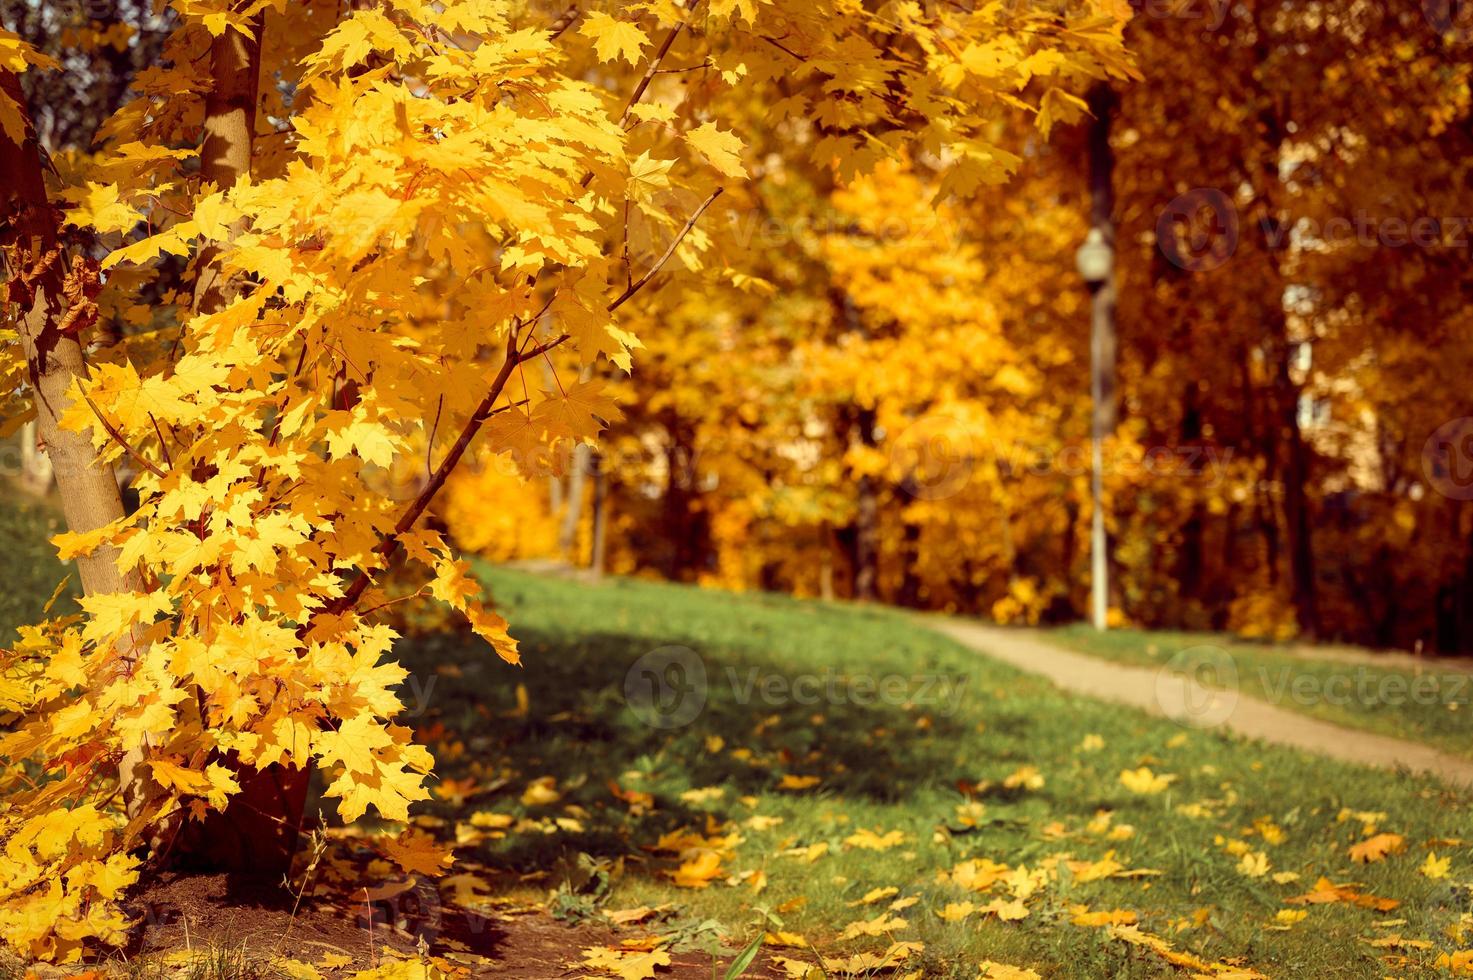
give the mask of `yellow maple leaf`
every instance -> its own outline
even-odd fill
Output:
[[[1040,974],[1032,970],[988,960],[982,962],[978,968],[977,980],[1041,980]]]
[[[722,868],[720,854],[713,850],[702,850],[693,857],[683,862],[671,875],[675,886],[698,889],[707,887],[721,872]]]
[[[1434,880],[1447,878],[1450,874],[1451,864],[1451,858],[1439,858],[1435,851],[1429,853],[1425,861],[1418,869],[1420,875]]]
[[[738,179],[746,177],[746,172],[742,164],[740,155],[743,148],[741,140],[735,134],[720,131],[715,123],[709,122],[685,133],[685,138],[688,144],[704,157],[717,171],[729,178]]]
[[[1348,853],[1352,860],[1358,863],[1376,863],[1382,861],[1391,853],[1398,853],[1405,848],[1405,839],[1400,835],[1392,833],[1379,833],[1351,847]]]
[[[622,58],[632,65],[638,64],[644,47],[648,44],[648,38],[638,26],[618,19],[600,11],[587,13],[579,32],[593,39],[595,50],[601,60],[607,62]]]
[[[1156,775],[1149,767],[1141,767],[1134,770],[1125,770],[1121,772],[1119,779],[1120,783],[1132,792],[1141,795],[1151,795],[1161,793],[1176,780],[1177,776],[1169,774]]]

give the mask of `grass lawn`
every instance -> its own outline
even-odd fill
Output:
[[[1439,668],[1436,660],[1429,658],[1420,669],[1315,659],[1270,644],[1239,640],[1224,634],[1157,632],[1126,629],[1100,633],[1083,624],[1039,632],[1040,637],[1076,651],[1134,666],[1164,667],[1181,651],[1207,646],[1216,647],[1233,659],[1240,690],[1247,695],[1333,723],[1386,735],[1422,741],[1453,753],[1473,758],[1473,673],[1453,666]]]
[[[66,595],[53,608],[53,614],[60,615],[77,611],[71,597],[80,592],[74,567],[62,565],[48,539],[66,529],[59,508],[35,499],[12,486],[0,483],[0,492],[9,496],[0,510],[0,539],[8,543],[0,579],[0,644],[9,644],[15,639],[17,627],[36,621],[59,583],[70,574]]]
[[[447,821],[507,829],[459,853],[498,871],[497,888],[564,891],[553,905],[573,916],[670,903],[677,913],[665,927],[689,934],[703,922],[720,923],[735,942],[752,934],[755,909],[777,910],[789,939],[803,938],[834,963],[899,942],[923,942],[901,970],[971,980],[987,960],[1035,969],[1045,977],[1233,976],[1235,968],[1290,978],[1450,976],[1437,957],[1472,946],[1467,886],[1473,879],[1473,800],[1425,779],[1373,771],[1201,732],[1069,695],[935,636],[898,613],[628,581],[592,586],[488,569],[485,578],[524,646],[525,667],[502,666],[473,639],[444,633],[404,640],[398,647],[413,674],[406,688],[416,727],[438,749],[441,797],[429,809]],[[673,690],[693,688],[692,654],[705,664],[704,706],[681,727],[651,727],[625,700],[626,672],[646,654],[674,646],[687,671],[653,665]],[[1121,772],[1144,767],[1176,779],[1159,792],[1140,794],[1122,784]],[[1356,864],[1349,849],[1383,832],[1401,838],[1385,859]],[[574,887],[582,854],[612,871],[610,889]],[[1451,860],[1448,878],[1429,878],[1418,871],[1432,851]],[[1323,876],[1351,891],[1320,891],[1321,902],[1291,905]],[[1174,965],[1155,936],[1207,962]],[[1110,930],[1108,912],[1136,918],[1138,929]],[[801,948],[775,952],[814,962]],[[682,865],[689,886],[671,880]]]

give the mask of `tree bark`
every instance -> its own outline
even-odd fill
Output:
[[[32,132],[20,147],[0,135],[0,246],[4,246],[9,300],[21,303],[24,311],[18,325],[35,392],[37,441],[49,459],[59,490],[68,529],[77,533],[95,530],[124,516],[122,502],[112,467],[100,462],[89,432],[77,433],[61,429],[59,419],[71,405],[69,389],[74,380],[87,377],[85,361],[76,333],[62,331],[71,310],[64,288],[69,259],[63,248],[60,212],[49,203],[38,144]],[[75,560],[87,595],[142,589],[141,576],[120,572],[116,566],[117,549],[107,545]],[[0,90],[24,107],[25,103],[17,75],[7,72],[0,74]]]
[[[1105,517],[1103,444],[1117,429],[1116,366],[1117,356],[1115,272],[1113,266],[1103,281],[1091,284],[1091,383],[1092,405],[1091,434],[1092,462],[1091,487],[1092,509],[1091,544],[1091,618],[1096,629],[1103,630],[1108,626],[1109,594],[1109,546]],[[1091,229],[1099,232],[1112,251],[1115,247],[1116,233],[1114,219],[1115,197],[1113,178],[1116,161],[1109,137],[1119,97],[1107,84],[1096,84],[1090,92],[1088,101],[1093,118],[1089,133],[1089,178],[1091,201]]]
[[[593,482],[592,519],[592,548],[590,569],[591,575],[595,580],[603,578],[606,570],[606,549],[608,510],[608,479],[601,454],[595,451],[590,458],[589,467]]]
[[[121,496],[113,468],[101,460],[89,431],[73,432],[62,428],[59,421],[71,405],[70,386],[87,376],[85,356],[75,328],[85,321],[86,297],[73,288],[69,297],[67,277],[81,272],[84,259],[69,257],[62,234],[61,214],[48,200],[40,151],[32,122],[27,118],[27,136],[19,146],[0,134],[0,245],[6,265],[6,299],[24,310],[18,325],[36,402],[35,432],[38,446],[47,456],[59,493],[68,530],[76,534],[97,530],[125,516]],[[146,584],[137,569],[119,570],[117,547],[105,544],[75,559],[85,596],[144,591]],[[138,750],[123,757],[118,768],[128,813],[136,814],[147,793],[147,776],[136,768],[143,755]],[[138,655],[138,639],[131,633],[121,638],[114,651],[116,670],[130,674]],[[0,90],[22,107],[26,105],[17,74],[0,71]]]
[[[211,52],[213,86],[207,96],[203,140],[200,153],[202,180],[226,191],[241,177],[250,173],[260,74],[260,42],[264,21],[258,16],[252,24],[254,38],[231,28],[212,41]],[[211,243],[201,250],[197,258],[193,308],[196,313],[212,313],[224,306],[228,298],[226,278],[218,267],[219,247]]]

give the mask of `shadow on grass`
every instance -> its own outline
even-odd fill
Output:
[[[956,795],[956,782],[975,778],[983,758],[959,758],[957,748],[976,734],[975,714],[962,704],[974,679],[962,672],[941,676],[870,658],[830,664],[801,663],[758,647],[709,649],[699,636],[676,629],[655,637],[644,631],[579,633],[516,626],[527,667],[513,669],[490,658],[477,638],[442,634],[419,637],[403,645],[401,659],[411,674],[402,691],[414,725],[437,753],[440,797],[430,808],[439,817],[463,820],[476,809],[534,818],[562,815],[570,803],[582,808],[581,830],[544,835],[516,833],[488,849],[485,859],[508,870],[541,871],[577,852],[604,857],[627,856],[672,829],[705,827],[708,813],[718,820],[743,819],[752,813],[739,798],[773,793],[784,775],[822,780],[804,799],[844,798],[848,802],[899,803],[925,791]],[[668,728],[651,724],[626,700],[626,678],[647,653],[674,647],[702,659],[707,682],[686,696],[705,701],[688,723]],[[1032,722],[1027,716],[989,714],[989,724],[1008,732],[1000,746],[1024,741]],[[561,798],[543,805],[520,796],[529,780],[551,776]],[[720,787],[724,794],[695,807],[681,797],[682,788]],[[655,805],[641,811],[617,793],[651,792]],[[517,684],[524,686],[527,711],[518,710]],[[660,724],[681,719],[657,715]]]

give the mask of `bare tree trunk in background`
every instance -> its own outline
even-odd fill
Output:
[[[852,523],[840,536],[847,546],[853,575],[854,598],[863,601],[874,601],[877,597],[879,522],[878,488],[874,479],[866,473],[856,481],[856,511]],[[846,430],[842,438],[856,440],[866,448],[875,448],[875,410],[852,404],[849,408]],[[835,287],[829,295],[842,330],[865,337],[867,333],[862,315],[850,296]]]
[[[564,502],[565,509],[560,522],[558,540],[558,552],[561,559],[571,564],[577,564],[578,558],[577,552],[578,532],[581,522],[588,473],[591,461],[592,449],[588,444],[579,442],[573,449]]]
[[[853,547],[854,583],[855,597],[861,601],[873,601],[877,599],[879,519],[878,493],[875,479],[866,473],[859,478],[856,489],[857,497],[853,531]],[[861,408],[857,414],[856,426],[858,440],[867,447],[874,447],[874,411]]]
[[[591,455],[589,463],[590,472],[593,479],[593,506],[592,551],[590,568],[593,578],[600,579],[604,576],[606,569],[606,550],[608,497],[607,476],[604,468],[602,455],[596,452]]]
[[[1261,230],[1265,233],[1273,293],[1266,315],[1273,378],[1271,427],[1276,450],[1275,465],[1281,465],[1280,474],[1284,491],[1283,514],[1289,562],[1291,594],[1301,635],[1312,640],[1319,632],[1316,577],[1309,503],[1306,486],[1309,478],[1309,453],[1299,421],[1300,388],[1292,376],[1292,364],[1299,346],[1291,339],[1284,297],[1287,286],[1282,268],[1288,229],[1278,202],[1282,182],[1283,145],[1287,134],[1286,120],[1274,94],[1265,91],[1258,93],[1265,102],[1258,115],[1263,145],[1256,176]],[[1269,53],[1262,23],[1254,23],[1260,35],[1257,47],[1260,63],[1266,63]]]
[[[1096,629],[1105,630],[1108,624],[1109,596],[1109,547],[1105,517],[1103,444],[1117,429],[1116,369],[1117,353],[1116,316],[1117,295],[1114,265],[1104,280],[1091,285],[1091,382],[1092,404],[1091,434],[1092,456],[1091,492],[1092,504],[1091,546],[1091,618]],[[1096,84],[1087,97],[1093,118],[1088,136],[1092,231],[1097,231],[1113,251],[1116,245],[1114,176],[1115,158],[1109,137],[1119,98],[1107,84]]]

